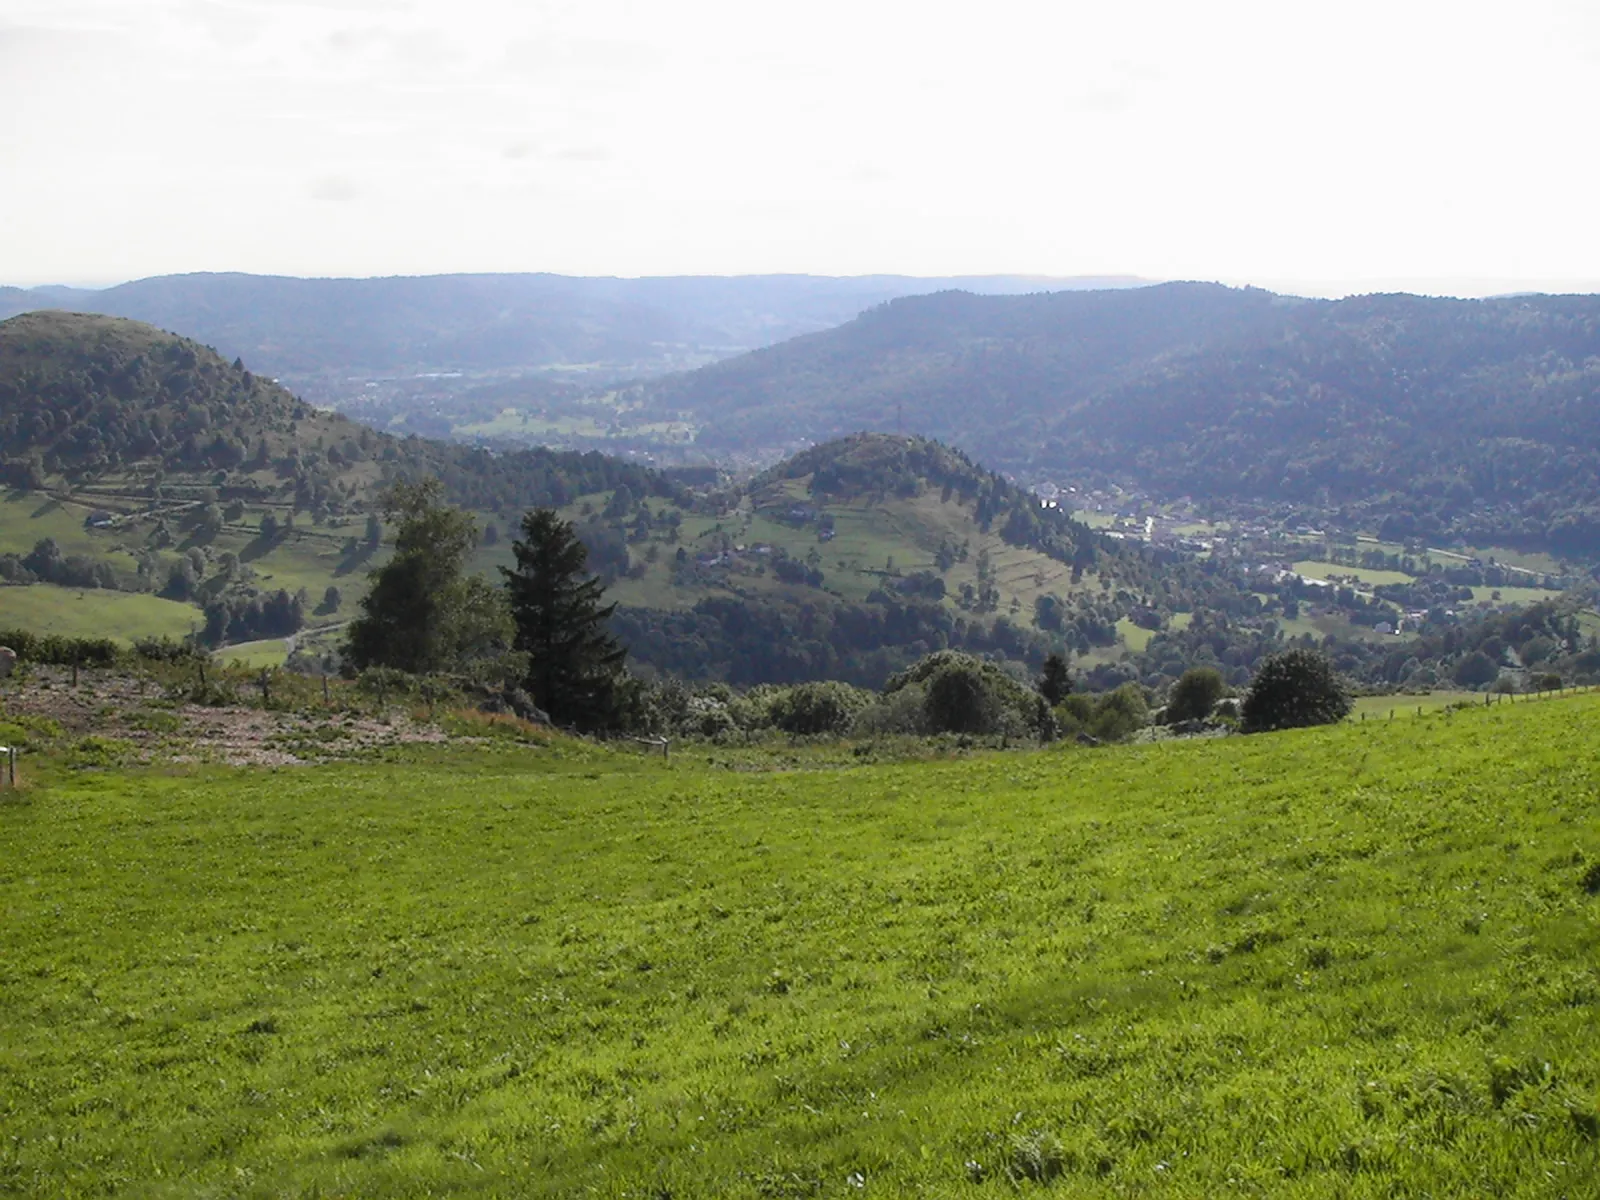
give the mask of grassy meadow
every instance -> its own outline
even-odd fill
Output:
[[[1058,1196],[1591,1196],[1600,1173],[1600,748],[1600,698],[1584,696],[1279,735],[799,771],[731,770],[689,753],[666,762],[574,744],[416,749],[356,763],[280,770],[77,771],[36,762],[31,788],[0,803],[0,1191],[39,1196],[828,1196],[1000,1196],[1047,1186]]]
[[[146,594],[36,584],[0,587],[0,628],[15,628],[43,634],[54,634],[71,637],[111,637],[126,643],[144,637],[182,638],[204,623],[203,613],[197,607]]]

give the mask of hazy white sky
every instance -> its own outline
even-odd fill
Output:
[[[1112,0],[1047,2],[910,0],[516,0],[0,0],[0,282],[109,281],[188,269],[360,275],[527,269],[616,275],[755,272],[1132,274],[1328,288],[1377,286],[1470,292],[1520,285],[1593,289],[1600,280],[1594,117],[1600,113],[1600,5],[1594,0]]]

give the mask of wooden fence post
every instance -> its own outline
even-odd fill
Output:
[[[263,697],[263,704],[264,708],[270,706],[270,686],[269,669],[263,668],[260,678],[260,685]]]
[[[330,699],[328,678],[325,673],[322,677],[322,689],[324,704],[325,708],[331,705]]]

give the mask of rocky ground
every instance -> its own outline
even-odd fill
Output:
[[[287,711],[239,704],[214,706],[191,703],[154,677],[118,672],[81,670],[76,679],[68,668],[36,667],[0,684],[0,726],[9,723],[37,737],[93,738],[138,761],[213,762],[237,765],[290,765],[350,757],[387,746],[446,741],[449,736],[435,723],[396,706],[384,714],[310,708]]]

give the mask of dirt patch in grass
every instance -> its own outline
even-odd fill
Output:
[[[70,669],[37,667],[23,679],[10,681],[0,693],[0,713],[22,718],[47,718],[72,738],[94,737],[131,745],[136,759],[274,766],[316,763],[357,756],[391,746],[450,740],[436,724],[396,711],[383,717],[336,711],[285,711],[243,706],[210,706],[174,701],[160,681],[121,672],[81,670],[74,686]]]

